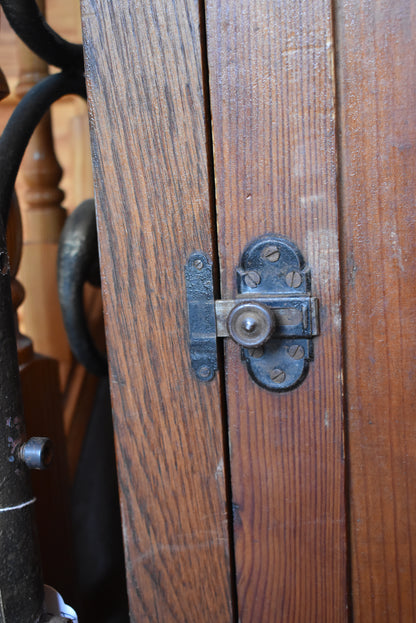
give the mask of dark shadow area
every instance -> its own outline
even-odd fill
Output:
[[[76,607],[80,623],[88,623],[98,621],[102,623],[128,623],[129,619],[120,513],[111,409],[108,379],[103,379],[99,385],[93,410],[85,438],[73,488],[72,505],[72,516],[74,540],[74,556],[76,569],[78,601]]]

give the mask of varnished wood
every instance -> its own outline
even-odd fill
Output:
[[[123,524],[131,620],[136,622],[227,623],[231,622],[228,547],[221,422],[221,402],[218,379],[208,385],[198,382],[192,373],[189,359],[184,266],[190,253],[198,248],[212,256],[211,223],[209,200],[198,6],[197,0],[155,0],[140,3],[124,0],[116,5],[105,0],[83,0],[82,9],[87,82],[89,99],[107,341]]]
[[[416,293],[414,289],[416,233],[416,17],[414,3],[403,0],[375,2],[364,0],[338,0],[337,33],[340,129],[342,222],[342,257],[345,309],[344,313],[349,444],[353,615],[355,623],[416,622],[416,439],[415,418]]]
[[[60,362],[62,383],[64,385],[71,363],[71,354],[63,323],[57,292],[56,264],[57,248],[60,233],[66,219],[66,211],[61,205],[64,195],[59,185],[62,175],[62,170],[56,158],[53,142],[50,112],[47,112],[31,137],[21,167],[22,193],[24,212],[24,237],[25,251],[23,255],[20,276],[26,287],[26,299],[21,312],[24,320],[25,329],[35,342],[36,349],[43,354],[56,359]],[[19,62],[19,79],[16,89],[17,97],[22,98],[36,84],[49,74],[48,65],[18,40],[17,47]],[[46,2],[42,1],[38,4],[44,12]]]
[[[321,336],[315,340],[316,355],[307,380],[297,389],[285,395],[269,393],[253,383],[240,359],[239,347],[226,343],[226,380],[231,457],[231,473],[239,614],[241,623],[337,623],[347,621],[342,387],[335,132],[335,116],[331,1],[303,2],[264,0],[207,0],[207,40],[212,113],[222,297],[230,298],[235,295],[235,269],[244,246],[256,236],[272,231],[289,237],[299,246],[312,270],[313,290],[321,302]]]

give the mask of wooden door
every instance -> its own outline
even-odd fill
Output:
[[[411,287],[414,239],[415,93],[413,7],[405,0],[393,4],[366,0],[304,0],[152,0],[148,2],[82,0],[83,24],[103,287],[131,619],[136,622],[297,623],[415,621],[413,571],[415,526],[413,392],[414,294]],[[267,392],[253,382],[241,360],[239,347],[230,340],[219,346],[220,369],[212,382],[199,382],[191,368],[184,267],[192,251],[202,251],[214,261],[216,298],[235,298],[235,269],[246,243],[270,231],[288,237],[300,248],[311,270],[314,295],[320,299],[321,335],[315,339],[315,359],[302,386],[288,393]]]

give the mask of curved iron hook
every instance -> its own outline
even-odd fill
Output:
[[[36,54],[49,64],[65,69],[73,68],[83,71],[83,52],[82,45],[71,43],[62,38],[49,26],[34,0],[0,0],[1,5],[12,28],[23,42]]]
[[[86,98],[85,83],[83,74],[62,72],[47,77],[31,89],[17,106],[10,118],[0,138],[0,217],[5,225],[7,221],[11,198],[17,173],[28,142],[35,128],[52,103],[65,94],[76,94],[82,97]]]
[[[99,269],[99,261],[94,199],[88,199],[80,204],[68,218],[61,234],[58,255],[58,290],[64,323],[72,351],[78,360],[85,366],[87,370],[98,376],[103,376],[107,374],[107,361],[105,356],[98,351],[91,337],[86,321],[83,303],[83,286],[86,281],[98,286],[100,282]]]

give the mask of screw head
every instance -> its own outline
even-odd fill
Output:
[[[249,271],[245,274],[244,278],[245,284],[250,287],[253,288],[257,287],[260,284],[261,280],[260,274],[256,271]]]
[[[304,348],[300,345],[298,344],[294,344],[289,347],[288,352],[289,356],[295,360],[299,360],[303,358],[305,354]]]
[[[203,261],[200,259],[195,259],[193,263],[193,265],[197,270],[201,270],[203,267]]]
[[[42,470],[47,468],[51,462],[53,457],[53,450],[52,443],[49,438],[41,437],[32,437],[21,446],[19,454],[20,454],[20,459],[26,464],[28,468],[33,469]]]
[[[198,376],[202,379],[208,379],[211,375],[211,370],[209,366],[207,365],[203,365],[198,368]]]
[[[275,245],[267,245],[263,250],[262,254],[263,258],[264,258],[273,263],[278,261],[280,257],[280,252],[277,246]]]
[[[249,355],[254,358],[258,359],[262,357],[264,354],[264,349],[261,345],[260,347],[254,348],[249,349]]]
[[[288,286],[294,288],[298,288],[302,283],[302,275],[297,271],[289,271],[286,276],[286,282]]]
[[[272,381],[278,384],[282,384],[285,381],[286,377],[286,373],[282,370],[278,368],[274,368],[270,373],[270,377]]]

